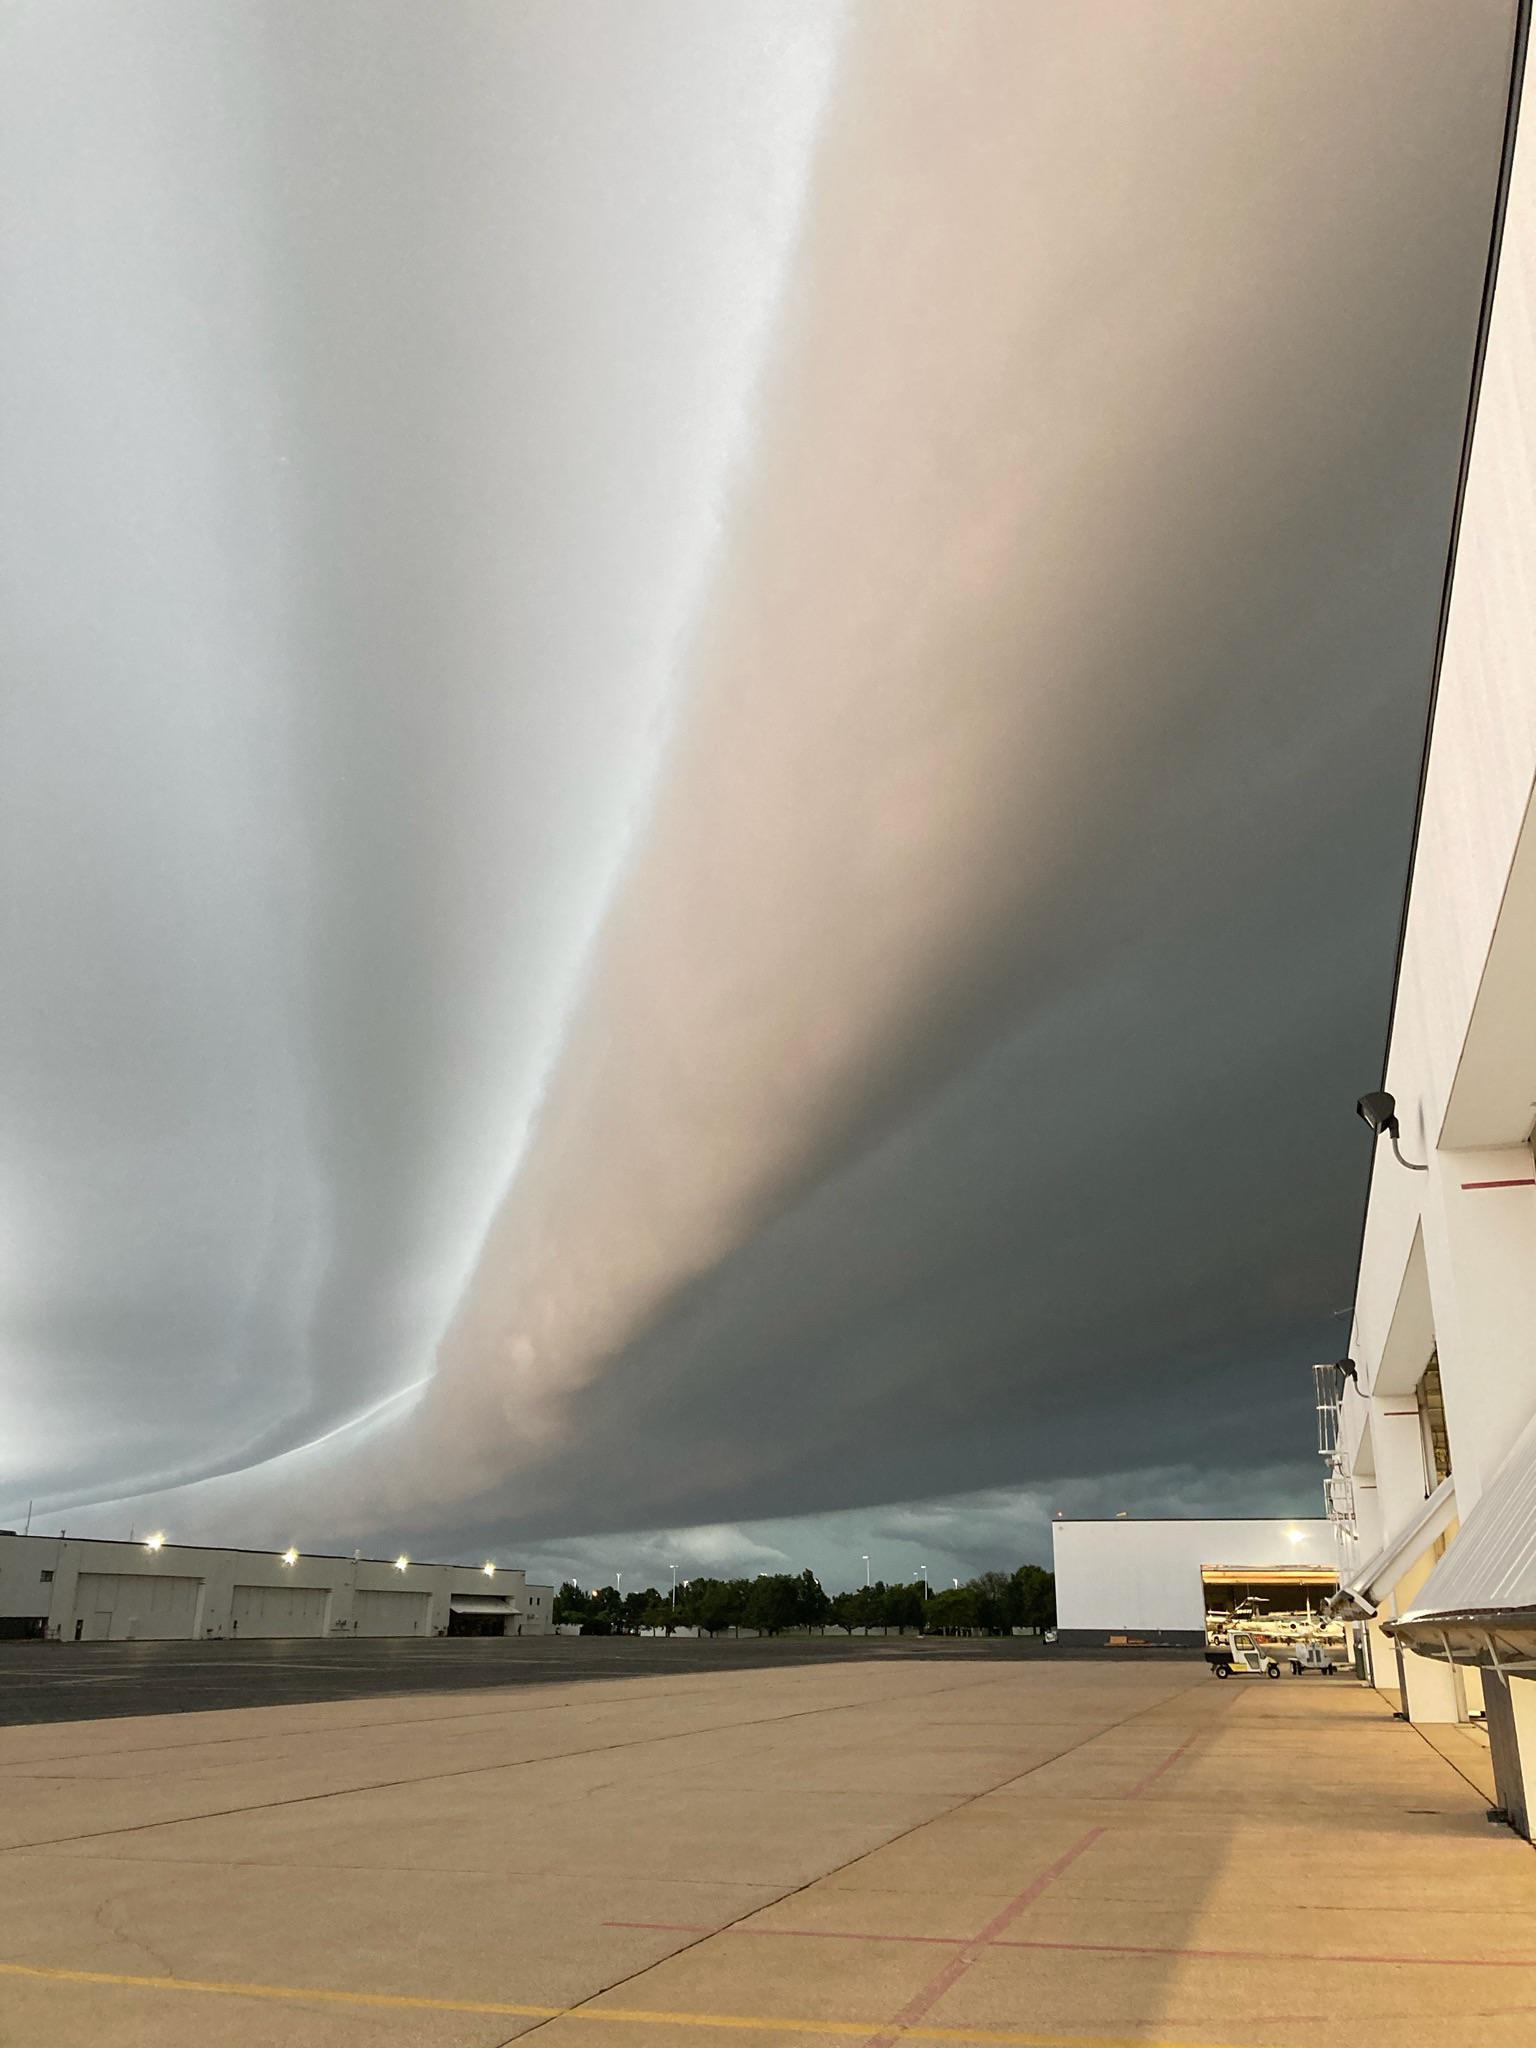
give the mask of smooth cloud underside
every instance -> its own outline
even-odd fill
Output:
[[[14,604],[25,777],[7,814],[24,996],[6,1030],[18,1260],[4,1371],[21,1457],[6,1492],[120,1512],[145,1493],[180,1533],[567,1532],[714,1524],[1140,1469],[1257,1470],[1304,1449],[1301,1372],[1346,1301],[1363,1164],[1348,1105],[1378,1064],[1508,79],[1509,8],[1306,4],[1262,17],[1188,0],[1168,7],[654,8],[596,40],[565,10],[397,12],[346,8],[279,18],[254,54],[228,23],[200,28],[188,62],[237,97],[225,105],[171,72],[153,7],[88,58],[88,86],[118,122],[151,223],[117,272],[109,175],[14,122],[44,222],[18,257],[43,317],[2,344],[30,399],[23,446],[52,480],[15,529],[35,573]],[[128,57],[161,90],[151,123],[116,82]],[[63,30],[31,12],[30,61],[56,62]],[[184,188],[196,150],[212,165],[206,217]],[[67,218],[85,283],[47,238]],[[105,362],[86,343],[127,306]]]

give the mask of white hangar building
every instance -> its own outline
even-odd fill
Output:
[[[1374,1682],[1411,1721],[1485,1726],[1502,1809],[1528,1834],[1536,1811],[1536,1249],[1536,581],[1530,572],[1536,525],[1536,171],[1526,106],[1512,169],[1466,466],[1384,1072],[1360,1108],[1377,1134],[1348,1358],[1318,1380],[1331,1494],[1339,1524],[1345,1612],[1359,1620]]]
[[[1521,1834],[1536,1832],[1536,1038],[1536,171],[1536,67],[1525,65],[1519,140],[1510,124],[1501,242],[1494,243],[1467,437],[1391,1022],[1382,1077],[1362,1077],[1361,1114],[1376,1135],[1348,1358],[1317,1368],[1321,1438],[1341,1553],[1340,1611],[1355,1621],[1370,1682],[1412,1723],[1441,1724],[1469,1757],[1486,1750],[1501,1811]]]
[[[427,1565],[402,1556],[394,1560],[172,1545],[156,1535],[137,1542],[0,1532],[0,1636],[75,1641],[170,1639],[420,1637],[462,1634],[520,1635],[549,1632],[552,1618],[553,1588],[528,1584],[523,1571],[495,1565]]]
[[[1242,1600],[1259,1600],[1268,1616],[1315,1611],[1338,1587],[1333,1531],[1329,1519],[1138,1519],[1120,1516],[1103,1520],[1053,1520],[1052,1528],[1059,1640],[1077,1645],[1204,1645],[1210,1623],[1230,1615]]]

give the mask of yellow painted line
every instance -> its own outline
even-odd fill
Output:
[[[633,2025],[671,2026],[814,2035],[868,2040],[877,2036],[946,2043],[982,2044],[982,2048],[1221,2048],[1221,2043],[1185,2044],[1134,2037],[913,2025],[900,2028],[883,2019],[854,2021],[664,2011],[589,2005],[570,2007],[369,1992],[307,1986],[287,1986],[129,1974],[0,1962],[0,1976],[64,1983],[276,2000],[320,2002],[345,2006]]]
[[[272,2000],[302,2000],[374,2008],[411,2009],[552,2019],[562,2017],[568,2008],[537,2005],[458,2000],[313,1987],[300,1987],[104,1972],[0,1962],[0,1975],[56,1982],[165,1991],[176,1991]]]

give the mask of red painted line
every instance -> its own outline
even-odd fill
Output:
[[[1462,1182],[1460,1187],[1466,1191],[1528,1186],[1536,1186],[1536,1177],[1524,1177],[1520,1178]]]
[[[993,1917],[972,1940],[901,2008],[884,2031],[870,2037],[864,2048],[893,2048],[903,2030],[917,2023],[972,1967],[984,1949],[995,1942],[1004,1929],[1105,1833],[1104,1827],[1092,1828]]]
[[[1199,1738],[1198,1733],[1190,1737],[1133,1787],[1124,1797],[1130,1800],[1135,1800],[1176,1763],[1193,1745]]]
[[[1469,1958],[1339,1952],[1269,1951],[1053,1940],[999,1938],[989,1945],[1006,1949],[1095,1954],[1140,1958],[1270,1962],[1289,1961],[1317,1964],[1379,1964],[1385,1966],[1536,1969],[1536,1957]],[[775,1927],[729,1926],[712,1928],[704,1923],[659,1923],[619,1920],[602,1922],[603,1927],[760,1937],[966,1947],[978,1942],[978,1938]]]

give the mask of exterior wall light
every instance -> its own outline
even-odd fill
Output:
[[[295,1547],[289,1547],[281,1556],[280,1562],[283,1566],[290,1567],[295,1566],[299,1559],[299,1553]]]
[[[493,1562],[488,1560],[482,1567],[483,1574],[489,1578],[494,1577],[496,1569]]]
[[[1399,1164],[1411,1171],[1428,1171],[1428,1164],[1412,1162],[1404,1158],[1399,1146],[1400,1129],[1393,1095],[1385,1090],[1368,1093],[1357,1101],[1357,1113],[1372,1131],[1377,1140],[1384,1134],[1389,1137],[1393,1153]]]
[[[151,1553],[161,1551],[166,1540],[163,1532],[157,1532],[148,1536],[145,1540],[145,1549]]]
[[[407,1570],[410,1561],[408,1555],[401,1553],[394,1562],[394,1568],[402,1573]]]

